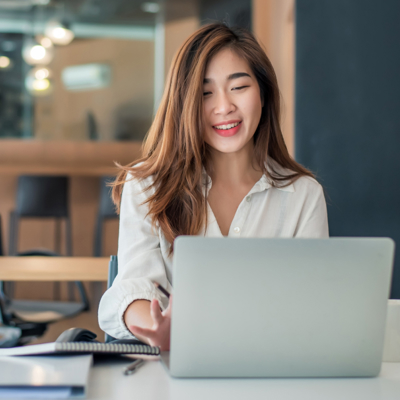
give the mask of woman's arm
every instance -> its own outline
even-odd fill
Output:
[[[143,191],[150,181],[143,182],[133,179],[125,183],[122,195],[121,204],[118,253],[118,261],[119,267],[118,274],[112,285],[104,294],[99,304],[99,326],[111,336],[120,339],[127,339],[132,338],[132,333],[129,329],[129,324],[143,323],[149,327],[151,314],[149,310],[151,299],[157,299],[161,308],[166,309],[169,301],[155,287],[153,282],[157,282],[168,288],[169,284],[166,273],[166,267],[160,245],[159,229],[152,227],[151,220],[148,214],[148,207],[145,202],[152,191]]]
[[[150,314],[150,301],[146,300],[136,300],[129,305],[126,310],[124,314],[124,321],[127,328],[129,329],[130,326],[138,326],[149,329],[153,326],[153,320]],[[139,335],[135,335],[138,339],[148,344],[149,344],[149,340],[147,337]]]

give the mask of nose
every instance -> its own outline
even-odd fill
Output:
[[[235,111],[236,107],[229,95],[225,92],[219,92],[215,97],[215,101],[214,110],[215,114],[226,115],[227,115],[232,112]]]

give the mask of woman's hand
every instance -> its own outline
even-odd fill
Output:
[[[129,330],[136,336],[145,337],[148,341],[151,346],[158,346],[163,351],[170,349],[170,330],[171,320],[172,298],[172,294],[169,300],[169,304],[166,310],[161,312],[158,300],[154,298],[151,302],[150,307],[150,314],[153,321],[153,324],[151,328],[143,328],[138,326],[132,325],[129,326]]]

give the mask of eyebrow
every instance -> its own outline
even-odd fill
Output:
[[[233,80],[242,77],[251,77],[248,73],[242,72],[238,72],[236,73],[230,74],[227,78],[227,80]],[[204,84],[211,83],[212,79],[206,78],[203,81]]]

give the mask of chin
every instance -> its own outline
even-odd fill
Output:
[[[240,145],[234,144],[225,144],[227,145],[215,144],[209,143],[212,148],[221,153],[227,154],[239,152],[241,150],[242,150],[245,145],[245,144]]]
[[[243,149],[247,145],[247,141],[242,138],[238,136],[238,137],[225,138],[215,137],[217,138],[212,138],[213,140],[206,139],[206,143],[212,148],[218,152],[228,154],[237,152]],[[214,133],[213,136],[217,136]]]

